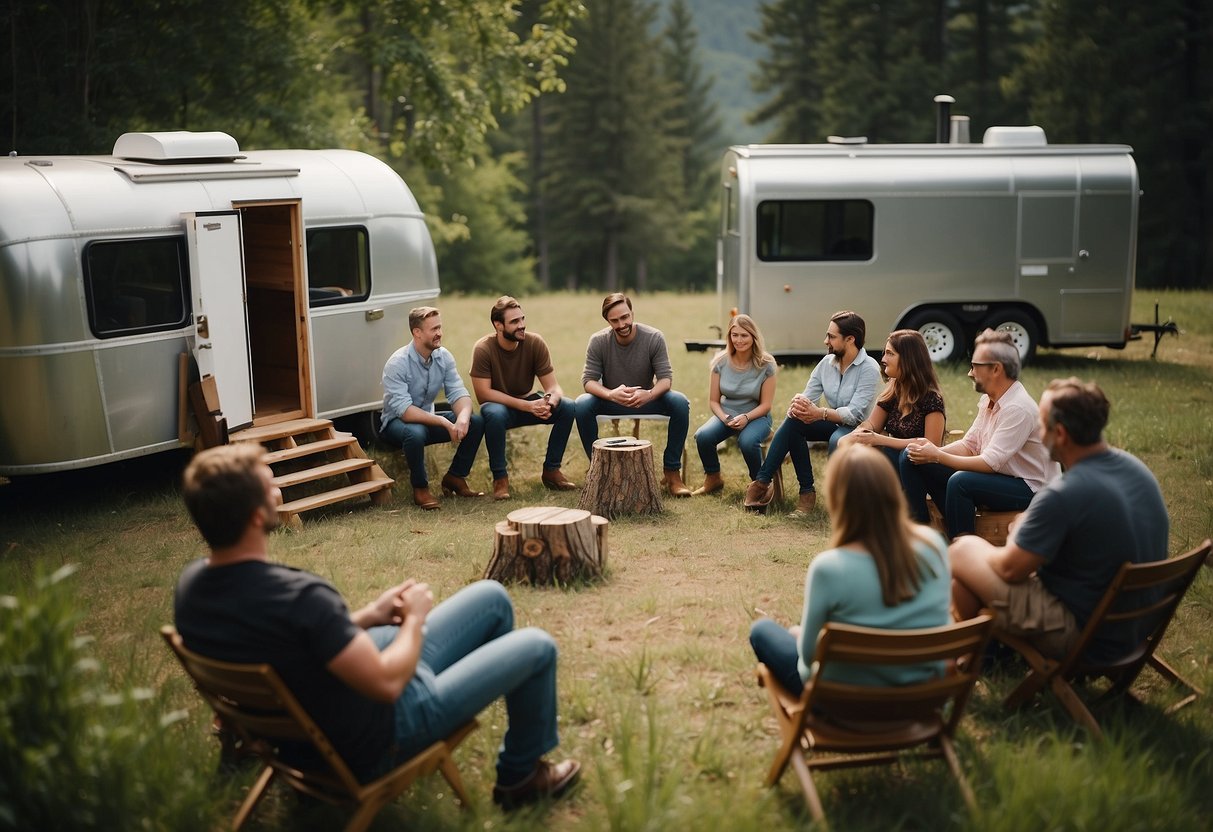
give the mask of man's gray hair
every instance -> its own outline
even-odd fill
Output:
[[[1021,367],[1020,354],[1014,343],[1010,333],[994,330],[987,328],[978,335],[975,341],[975,346],[986,346],[992,358],[1003,366],[1005,375],[1013,381],[1018,379]]]

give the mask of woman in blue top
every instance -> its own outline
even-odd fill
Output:
[[[697,430],[694,437],[705,474],[704,484],[694,491],[693,495],[711,494],[724,488],[716,445],[735,435],[752,480],[763,463],[761,445],[771,430],[770,411],[776,387],[776,366],[774,358],[765,351],[762,336],[753,318],[740,313],[731,320],[726,336],[726,347],[712,359],[710,377],[709,406],[714,415]]]
[[[749,639],[758,658],[791,693],[798,693],[817,670],[812,664],[819,632],[828,621],[886,629],[912,629],[942,626],[950,623],[950,575],[946,544],[938,532],[910,521],[899,478],[877,450],[853,443],[838,450],[828,462],[826,495],[832,528],[831,548],[813,558],[807,575],[801,624],[788,630],[767,618],[753,622]],[[921,665],[881,666],[841,665],[826,669],[828,679],[860,685],[902,685],[941,675],[944,669],[939,662]]]

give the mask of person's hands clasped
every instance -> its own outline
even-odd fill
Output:
[[[610,400],[625,407],[638,408],[652,400],[651,391],[637,387],[625,385],[621,385],[611,391]]]
[[[939,462],[940,456],[940,449],[929,440],[922,438],[911,442],[907,447],[907,455],[909,460],[916,465],[935,463]]]
[[[861,444],[874,446],[878,444],[877,438],[879,434],[868,428],[856,428],[849,436],[850,441]]]
[[[544,396],[530,401],[529,408],[533,416],[541,420],[548,420],[551,416],[553,407],[550,394],[545,394]]]
[[[750,419],[748,413],[744,413],[739,415],[730,417],[725,424],[730,428],[734,430],[741,430],[750,424]]]
[[[408,617],[414,617],[424,622],[434,603],[433,595],[428,584],[408,580],[403,586],[399,595],[400,603],[400,621]]]

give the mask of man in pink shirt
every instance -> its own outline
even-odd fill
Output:
[[[923,439],[912,443],[902,452],[899,462],[900,476],[912,515],[918,522],[928,523],[926,499],[928,492],[942,512],[950,537],[974,532],[976,506],[980,505],[996,511],[1014,511],[1026,509],[1036,492],[1057,474],[1057,467],[1038,437],[1038,405],[1019,381],[1020,356],[1009,334],[986,329],[977,337],[969,374],[976,391],[982,394],[976,419],[962,439],[941,447]]]

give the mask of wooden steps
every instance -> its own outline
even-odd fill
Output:
[[[353,435],[335,430],[331,421],[319,419],[296,419],[247,429],[232,434],[229,441],[255,441],[267,448],[266,462],[274,472],[274,482],[283,492],[283,503],[278,509],[281,523],[293,527],[300,526],[302,513],[324,506],[368,496],[373,504],[382,504],[389,500],[394,482],[373,459],[366,457]]]

